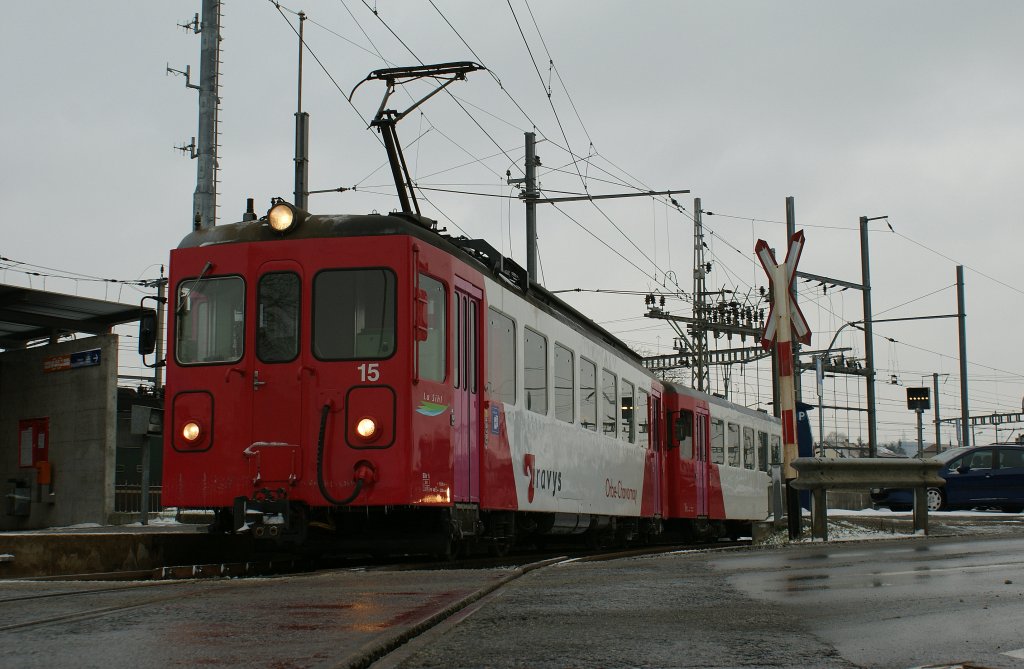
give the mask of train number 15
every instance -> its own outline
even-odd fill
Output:
[[[359,365],[358,368],[361,382],[377,382],[380,378],[379,363],[365,363]]]

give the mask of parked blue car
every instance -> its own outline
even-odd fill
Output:
[[[943,488],[928,488],[927,493],[928,510],[932,511],[952,509],[997,508],[1010,513],[1017,513],[1024,510],[1024,445],[993,444],[985,446],[955,448],[941,453],[934,458],[944,464],[939,473],[946,482]],[[910,510],[913,506],[913,492],[909,489],[873,489],[870,494],[875,507],[887,507],[893,510]]]

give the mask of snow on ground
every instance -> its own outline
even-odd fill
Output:
[[[930,512],[929,517],[934,519],[951,518],[985,518],[990,519],[997,518],[1005,520],[1024,520],[1024,514],[1010,514],[999,511],[965,510],[947,511]],[[850,516],[859,516],[903,518],[911,518],[912,511],[892,511],[886,508],[857,510],[835,509],[829,508],[828,513],[829,517]],[[805,515],[810,514],[805,509]]]
[[[916,536],[912,529],[912,511],[893,512],[887,509],[865,509],[861,510],[829,509],[828,514],[828,541],[832,542],[908,538]],[[1011,532],[1020,532],[1024,523],[1024,514],[1009,514],[996,511],[969,511],[942,511],[929,513],[929,531],[933,535],[997,534]],[[792,543],[809,543],[822,541],[811,536],[809,511],[804,510],[804,532],[800,539],[790,542],[786,527],[775,532],[759,545],[776,546]]]

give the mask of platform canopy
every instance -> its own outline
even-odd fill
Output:
[[[113,326],[138,320],[146,312],[152,310],[139,306],[27,288],[0,284],[0,349],[20,348],[32,342],[51,339],[73,333],[104,334],[110,331]]]

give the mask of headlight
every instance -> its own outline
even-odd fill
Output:
[[[359,420],[356,426],[356,433],[362,438],[368,440],[373,438],[377,432],[377,426],[375,421],[371,418],[366,417]]]
[[[201,436],[201,430],[199,425],[195,422],[187,422],[182,429],[182,437],[189,442],[194,442]]]
[[[283,202],[279,202],[272,206],[267,215],[267,219],[270,226],[277,232],[282,233],[289,231],[294,225],[296,221],[295,209],[287,203]]]

